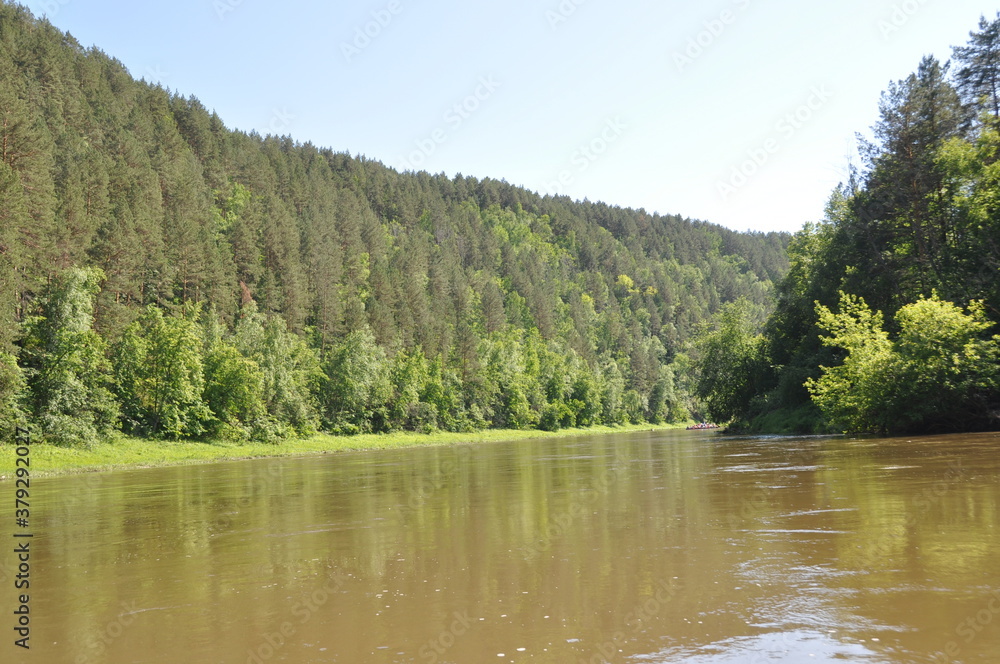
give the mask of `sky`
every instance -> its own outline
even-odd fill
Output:
[[[924,54],[950,59],[953,46],[965,44],[981,17],[996,18],[1000,4],[970,0],[840,0],[833,2],[778,0],[709,0],[701,2],[630,0],[519,0],[476,2],[452,0],[281,0],[175,0],[155,3],[115,0],[29,0],[23,4],[75,38],[120,60],[135,76],[198,99],[234,129],[292,136],[295,140],[377,160],[394,168],[500,179],[536,191],[709,221],[742,231],[793,231],[821,218],[828,196],[858,160],[856,133],[867,135],[878,118],[879,95],[890,83],[914,73]]]

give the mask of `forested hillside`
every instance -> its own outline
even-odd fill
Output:
[[[393,171],[380,163],[281,137],[233,131],[197,101],[132,78],[120,62],[78,42],[18,6],[0,3],[0,422],[31,424],[54,443],[86,442],[114,431],[164,437],[218,436],[271,439],[323,429],[338,432],[564,426],[689,417],[687,344],[698,325],[725,303],[743,298],[765,308],[773,296],[772,283],[787,271],[787,235],[739,234],[707,223],[533,193],[500,181]]]
[[[716,331],[706,340],[705,373],[699,389],[716,417],[740,421],[759,429],[835,430],[918,433],[1000,428],[1000,337],[995,336],[1000,318],[1000,17],[991,21],[984,18],[966,45],[954,49],[954,61],[944,64],[927,56],[912,76],[892,84],[883,95],[873,141],[862,142],[864,168],[832,195],[825,221],[796,235],[790,247],[791,269],[778,288],[777,309],[757,336],[748,325],[747,306],[733,305],[720,317]]]

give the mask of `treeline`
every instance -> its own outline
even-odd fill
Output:
[[[501,181],[394,171],[377,162],[277,137],[232,131],[196,100],[132,78],[119,62],[78,42],[16,5],[0,6],[0,423],[29,423],[54,442],[89,441],[119,429],[142,436],[274,439],[319,430],[342,432],[563,426],[686,418],[698,409],[690,397],[687,346],[693,331],[724,304],[741,298],[766,306],[787,266],[787,235],[741,234],[702,222],[529,192]]]
[[[864,168],[832,194],[825,220],[797,234],[790,246],[791,269],[778,288],[777,308],[764,325],[748,326],[751,305],[731,305],[703,341],[703,378],[698,387],[714,416],[760,430],[835,430],[899,433],[994,429],[1000,426],[1000,337],[992,336],[1000,319],[1000,15],[993,21],[983,18],[967,44],[954,49],[953,60],[945,64],[926,56],[914,75],[892,84],[883,95],[873,141],[861,141]],[[720,377],[728,373],[735,378],[723,385]]]

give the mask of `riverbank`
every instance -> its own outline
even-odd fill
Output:
[[[86,448],[69,448],[43,444],[31,446],[31,474],[35,477],[136,468],[192,464],[220,461],[272,457],[300,456],[380,449],[502,442],[526,439],[684,428],[688,424],[654,425],[646,423],[640,425],[600,426],[578,429],[565,429],[555,432],[536,430],[487,430],[468,433],[436,432],[429,434],[407,432],[337,436],[323,434],[301,439],[289,439],[276,444],[262,443],[235,443],[223,441],[167,441],[122,437]],[[0,481],[11,479],[15,468],[15,445],[6,442],[0,446]]]

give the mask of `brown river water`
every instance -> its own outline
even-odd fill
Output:
[[[13,647],[10,555],[0,558],[4,616],[0,663],[256,663],[645,663],[651,664],[1000,662],[1000,434],[881,440],[838,438],[735,438],[712,432],[660,432],[235,462],[35,480],[32,487],[31,651]]]

